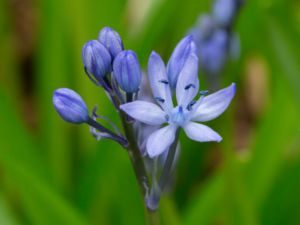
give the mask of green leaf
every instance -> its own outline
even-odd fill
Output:
[[[3,193],[0,193],[0,220],[1,224],[6,225],[17,225],[20,224],[16,221],[15,214],[13,214],[6,201]]]
[[[172,225],[180,225],[181,223],[181,219],[175,205],[174,201],[169,197],[163,197],[161,200],[159,208],[160,217],[162,221],[162,224],[167,225],[171,224]]]
[[[300,65],[298,60],[300,56],[300,47],[297,41],[290,37],[294,35],[289,29],[288,30],[286,25],[284,26],[279,23],[276,18],[267,18],[267,25],[268,37],[270,41],[271,46],[270,47],[270,56],[273,56],[274,65],[278,65],[279,69],[282,71],[283,79],[287,80],[300,108],[300,78],[299,73],[300,69]]]
[[[198,192],[191,202],[190,206],[187,207],[183,216],[183,225],[192,225],[196,224],[207,225],[211,224],[215,221],[221,210],[222,204],[219,203],[223,200],[224,186],[224,174],[217,174],[203,186],[200,192]]]
[[[0,162],[3,172],[12,185],[11,186],[21,201],[22,209],[27,210],[28,219],[34,224],[79,224],[86,224],[79,214],[60,194],[53,186],[49,180],[49,174],[36,148],[23,126],[8,100],[8,98],[0,92],[0,120],[1,125],[0,134],[3,138],[0,144]]]

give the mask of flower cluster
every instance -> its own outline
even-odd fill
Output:
[[[233,23],[244,0],[215,0],[212,8],[212,12],[208,14],[201,15],[198,19],[195,26],[191,29],[190,28],[189,34],[193,35],[194,40],[197,47],[197,53],[199,60],[200,68],[204,71],[207,76],[215,76],[219,74],[224,66],[228,55],[235,60],[239,55],[239,38],[237,34],[232,32]]]
[[[199,61],[197,55],[198,51],[192,35],[184,37],[175,48],[167,64],[163,62],[162,58],[155,52],[150,53],[147,72],[142,72],[136,53],[131,50],[124,50],[122,40],[117,32],[107,27],[100,31],[98,39],[89,41],[84,45],[82,52],[83,65],[87,75],[95,84],[104,89],[119,114],[122,121],[124,134],[110,121],[104,117],[97,115],[95,108],[90,116],[88,110],[82,98],[75,92],[66,88],[57,89],[54,93],[53,98],[54,107],[62,118],[68,122],[77,124],[86,123],[91,127],[91,132],[97,139],[108,138],[117,142],[128,151],[138,180],[144,196],[147,207],[153,211],[157,208],[161,193],[169,179],[176,160],[176,152],[178,152],[178,140],[179,132],[182,128],[190,139],[200,142],[212,141],[219,142],[223,139],[218,133],[202,123],[216,118],[225,111],[235,94],[235,84],[210,95],[205,90],[199,91],[198,69]],[[105,127],[96,120],[103,119],[109,122],[112,129]]]

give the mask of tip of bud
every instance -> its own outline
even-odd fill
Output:
[[[186,38],[182,39],[185,40],[188,42],[192,42],[193,40],[193,35],[190,34],[184,37]]]
[[[82,51],[82,55],[83,63],[86,68],[90,73],[94,75],[97,80],[98,80],[103,77],[107,74],[111,72],[111,56],[105,46],[96,40],[91,40],[86,43],[83,47]]]
[[[217,23],[221,26],[228,26],[231,24],[234,17],[236,13],[237,8],[237,4],[236,0],[216,0],[213,7],[213,15]]]
[[[53,103],[56,110],[61,117],[66,121],[72,123],[78,124],[86,122],[89,118],[88,111],[87,107],[81,96],[72,90],[67,88],[62,88],[55,90],[53,96]]]
[[[105,46],[110,53],[113,58],[114,58],[124,49],[122,40],[120,36],[116,31],[109,27],[104,27],[99,33],[98,37],[98,41]]]
[[[195,44],[193,40],[193,35],[188,35],[183,38],[177,45],[174,50],[171,56],[167,66],[167,72],[169,81],[172,88],[175,89],[177,83],[178,77],[183,68],[185,64],[185,63],[191,54],[196,54],[197,49]]]

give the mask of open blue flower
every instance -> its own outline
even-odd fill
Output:
[[[154,132],[150,135],[147,141],[147,152],[150,157],[156,157],[168,149],[175,139],[177,129],[183,128],[186,134],[190,139],[201,142],[215,141],[220,142],[223,138],[210,128],[197,122],[205,122],[213,119],[217,117],[225,111],[232,99],[235,93],[235,85],[234,83],[228,87],[210,95],[206,96],[200,93],[200,97],[196,102],[194,99],[198,94],[199,90],[198,69],[198,58],[193,52],[189,55],[179,75],[176,87],[176,94],[177,106],[173,106],[172,96],[167,74],[165,65],[160,56],[153,51],[149,58],[148,69],[148,73],[150,85],[152,89],[153,95],[159,105],[145,101],[136,101],[124,104],[119,107],[133,118],[145,124],[159,126],[167,124]]]

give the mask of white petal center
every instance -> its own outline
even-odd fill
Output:
[[[173,108],[169,114],[168,123],[171,124],[175,124],[175,125],[183,127],[189,120],[190,117],[189,116],[190,112],[181,106],[177,106],[176,108]]]

